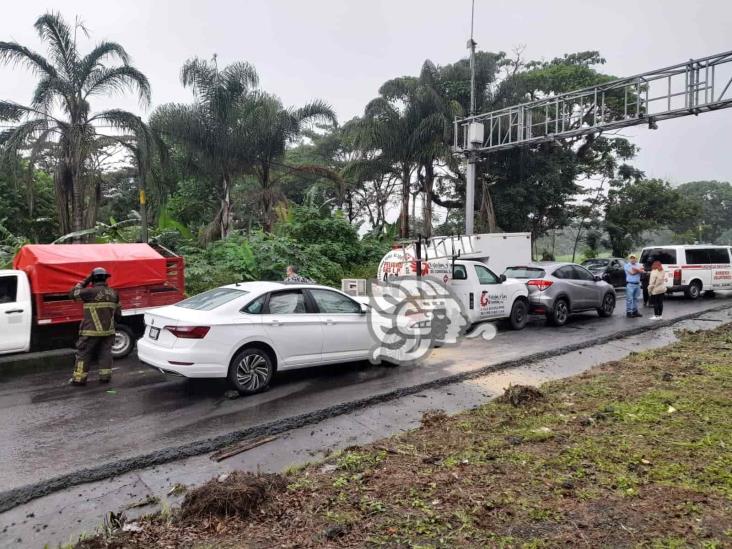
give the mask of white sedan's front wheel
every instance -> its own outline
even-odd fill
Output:
[[[274,363],[269,353],[263,349],[255,347],[250,347],[239,352],[233,359],[229,369],[228,378],[230,382],[240,394],[245,395],[254,394],[265,390],[269,385],[274,373]]]

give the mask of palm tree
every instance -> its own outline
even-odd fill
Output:
[[[40,38],[47,46],[47,57],[15,42],[0,42],[0,62],[28,67],[40,77],[30,104],[26,106],[10,101],[0,101],[0,121],[8,121],[18,124],[0,134],[0,144],[5,154],[14,154],[23,149],[30,149],[31,162],[39,152],[53,146],[57,152],[58,159],[55,181],[59,221],[62,232],[79,231],[88,227],[88,220],[95,217],[85,213],[90,190],[88,172],[90,157],[97,148],[98,130],[104,126],[112,126],[126,130],[133,114],[119,110],[108,110],[93,114],[90,104],[92,97],[136,90],[142,106],[150,102],[150,86],[146,77],[129,63],[129,56],[122,46],[113,42],[102,42],[85,55],[78,50],[76,33],[81,27],[77,24],[73,29],[56,13],[47,13],[36,21],[35,28]],[[115,59],[119,64],[110,67],[104,63]]]
[[[393,166],[394,171],[401,181],[401,206],[399,234],[402,239],[410,236],[409,219],[410,188],[413,174],[417,166],[417,152],[413,148],[412,136],[418,122],[408,107],[409,100],[416,86],[416,79],[405,77],[394,81],[389,81],[380,88],[379,92],[381,96],[371,101],[365,108],[365,115],[361,122],[358,132],[357,143],[365,150],[375,151],[377,155],[369,155],[370,161],[382,166]],[[400,90],[398,94],[392,88],[398,83]]]
[[[401,77],[386,82],[379,90],[382,97],[371,102],[366,110],[377,110],[378,114],[390,128],[381,133],[389,138],[381,145],[386,156],[396,160],[404,172],[403,179],[407,176],[407,167],[416,165],[420,186],[425,198],[423,229],[424,237],[430,237],[432,228],[432,206],[436,164],[440,159],[448,161],[451,156],[449,143],[452,135],[454,118],[462,113],[462,108],[457,101],[447,99],[439,90],[439,69],[429,60],[424,63],[419,77]],[[408,215],[408,184],[403,189],[402,224]]]
[[[204,235],[204,240],[212,240],[217,237],[226,238],[230,232],[232,220],[231,190],[234,178],[243,174],[251,165],[245,131],[240,119],[240,113],[252,94],[252,89],[258,85],[258,76],[253,66],[244,62],[234,63],[219,71],[215,56],[211,62],[194,58],[185,63],[181,72],[181,81],[184,87],[191,87],[196,101],[191,105],[169,104],[158,108],[151,118],[151,125],[173,142],[183,147],[193,165],[219,182],[221,186],[219,190],[220,206],[215,218]]]
[[[248,101],[242,113],[241,124],[246,131],[248,145],[253,162],[253,171],[258,183],[257,198],[260,208],[262,225],[265,232],[271,232],[274,221],[275,206],[282,200],[283,196],[279,186],[282,177],[288,173],[311,173],[341,183],[340,177],[331,169],[318,165],[307,165],[287,166],[283,162],[286,146],[301,136],[306,124],[314,122],[337,124],[336,116],[331,107],[321,101],[314,101],[300,108],[285,108],[279,99],[267,93],[258,93]]]

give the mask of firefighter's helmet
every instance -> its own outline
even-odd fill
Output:
[[[92,270],[91,276],[93,282],[98,282],[105,281],[111,276],[105,269],[101,267],[97,267]]]

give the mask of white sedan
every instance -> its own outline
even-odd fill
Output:
[[[145,315],[145,333],[138,343],[138,356],[141,361],[163,372],[194,378],[227,378],[241,394],[252,394],[266,389],[276,371],[335,363],[368,360],[374,341],[369,330],[365,306],[343,293],[330,288],[316,285],[269,282],[246,282],[222,287],[205,292],[171,306],[163,307]]]

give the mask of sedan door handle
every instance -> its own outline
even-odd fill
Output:
[[[332,319],[326,319],[326,325],[334,325],[335,323],[336,322]]]
[[[280,326],[281,324],[279,320],[271,320],[270,323],[273,326]]]
[[[22,309],[12,309],[14,310],[9,310],[4,313],[6,314],[15,314],[22,313],[25,311]]]

